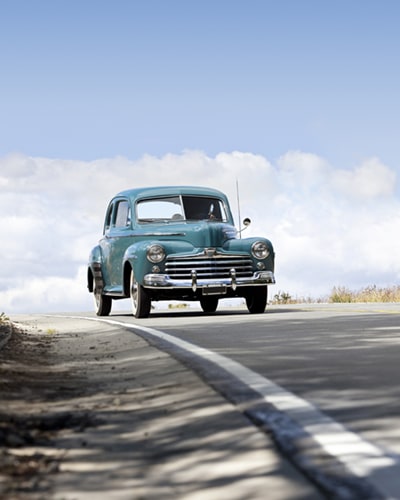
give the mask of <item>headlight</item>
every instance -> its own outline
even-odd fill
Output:
[[[253,243],[251,250],[253,256],[258,259],[263,259],[267,258],[269,254],[269,250],[267,244],[264,242],[260,241]]]
[[[162,261],[165,257],[165,253],[164,248],[160,245],[155,244],[150,246],[147,250],[147,258],[150,262],[154,263],[158,263]]]

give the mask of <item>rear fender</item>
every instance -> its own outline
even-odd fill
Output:
[[[96,288],[101,291],[104,287],[104,283],[102,269],[102,255],[100,246],[97,246],[92,249],[89,258],[87,274],[87,284],[89,292],[93,292],[95,287]]]

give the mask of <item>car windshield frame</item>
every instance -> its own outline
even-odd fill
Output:
[[[182,194],[180,195],[174,195],[160,196],[140,199],[136,201],[135,208],[136,220],[138,224],[186,222],[200,221],[217,222],[228,222],[228,212],[225,205],[224,200],[216,196]]]

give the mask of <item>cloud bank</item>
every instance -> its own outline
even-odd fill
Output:
[[[118,191],[132,187],[156,185],[193,184],[216,187],[227,193],[231,201],[233,212],[237,215],[236,196],[236,178],[240,186],[241,217],[249,216],[253,222],[243,235],[261,235],[270,238],[275,247],[277,284],[271,290],[271,295],[283,290],[293,296],[319,297],[328,295],[333,286],[347,286],[354,289],[373,284],[384,286],[398,284],[400,280],[400,204],[396,171],[375,158],[370,158],[351,169],[336,168],[319,156],[299,151],[290,151],[273,162],[262,156],[243,152],[221,153],[212,158],[200,151],[185,151],[180,155],[169,154],[160,158],[147,155],[134,161],[119,157],[89,162],[43,158],[12,154],[0,159],[0,219],[2,230],[0,258],[0,312],[12,313],[85,311],[91,309],[92,300],[86,289],[86,265],[88,254],[101,235],[104,214],[109,199]]]

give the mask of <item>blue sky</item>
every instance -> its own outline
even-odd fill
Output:
[[[250,152],[276,158],[289,150],[309,151],[322,156],[340,167],[350,167],[368,156],[376,156],[393,165],[398,165],[399,95],[400,2],[393,0],[348,0],[344,1],[302,0],[212,0],[83,1],[69,0],[1,0],[0,5],[0,38],[2,74],[0,100],[0,155],[16,152],[37,156],[90,160],[121,155],[135,160],[144,154],[178,153],[188,149],[199,149],[211,155],[236,150]]]
[[[241,213],[254,221],[245,234],[270,237],[275,247],[277,284],[270,294],[282,291],[293,296],[312,298],[327,297],[334,286],[344,286],[354,290],[370,285],[391,286],[400,284],[400,164],[399,160],[400,114],[399,54],[400,50],[400,1],[396,0],[108,0],[0,0],[0,222],[3,236],[0,251],[0,312],[77,311],[92,308],[85,281],[88,254],[100,237],[106,205],[115,192],[135,186],[167,184],[202,184],[221,189],[229,195],[235,212],[236,178],[240,185]]]

